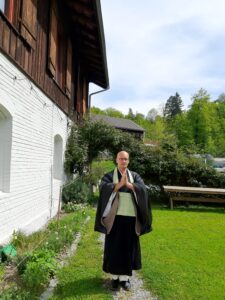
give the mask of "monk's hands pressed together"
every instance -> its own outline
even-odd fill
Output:
[[[133,191],[134,191],[134,187],[133,184],[128,181],[127,174],[126,177],[126,183],[125,184],[127,188],[132,190]]]
[[[133,184],[131,184],[128,180],[127,174],[125,171],[122,175],[120,182],[115,185],[115,187],[114,191],[118,191],[121,187],[125,186],[129,189],[134,190],[134,188]]]

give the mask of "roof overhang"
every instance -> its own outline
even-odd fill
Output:
[[[94,83],[104,88],[108,88],[109,86],[108,72],[106,56],[106,50],[104,34],[102,15],[101,10],[100,0],[66,0],[66,2],[71,19],[72,23],[72,35],[74,38],[75,47],[78,49],[79,60],[80,59],[85,70],[86,75],[89,81]]]

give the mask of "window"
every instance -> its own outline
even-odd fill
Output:
[[[5,12],[5,0],[0,0],[0,10],[4,12]]]
[[[62,160],[63,152],[63,141],[61,136],[60,135],[56,135],[54,138],[54,151],[53,168],[53,175],[55,179],[59,179],[60,180],[62,179],[63,167],[63,158]]]
[[[20,18],[20,32],[23,37],[30,46],[30,47],[35,48],[36,43],[37,25],[37,0],[25,0],[27,1],[22,1],[22,6],[20,10],[21,17]],[[19,1],[18,0],[14,0],[15,4],[17,3],[18,5]],[[14,6],[14,9],[18,11],[18,7],[17,10]],[[13,0],[9,0],[12,1],[14,1]]]
[[[12,118],[9,112],[1,105],[0,106],[0,142],[1,140],[0,147],[0,191],[6,193],[10,191],[10,173],[11,155],[12,133]]]
[[[17,0],[0,0],[0,10],[3,11],[8,20],[10,21],[17,30],[20,30],[20,32],[23,37],[31,47],[34,47],[36,38],[37,15],[37,0],[25,0],[21,1]]]
[[[13,16],[14,4],[14,0],[0,0],[0,8],[2,12],[6,15],[10,22],[13,22]]]
[[[18,8],[19,10],[19,5],[18,1],[14,0],[0,0],[0,7],[1,9],[4,13],[10,22],[14,25],[16,25],[16,12]]]

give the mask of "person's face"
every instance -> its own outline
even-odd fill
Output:
[[[126,152],[122,152],[124,151],[120,152],[119,152],[117,156],[116,163],[117,161],[117,165],[119,169],[123,169],[127,168],[127,167],[129,163],[129,154]]]

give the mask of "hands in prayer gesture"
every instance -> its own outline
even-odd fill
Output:
[[[133,184],[131,184],[128,180],[126,170],[124,170],[122,174],[122,176],[120,182],[115,185],[115,187],[114,191],[118,191],[121,187],[125,186],[129,189],[134,190],[134,188]]]

